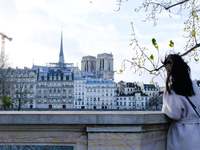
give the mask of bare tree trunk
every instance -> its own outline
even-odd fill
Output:
[[[21,104],[21,100],[19,100],[18,112],[19,110],[20,112]]]

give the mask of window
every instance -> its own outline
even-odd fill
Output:
[[[124,102],[124,106],[126,106],[126,102]]]
[[[129,106],[131,106],[131,102],[129,102]]]

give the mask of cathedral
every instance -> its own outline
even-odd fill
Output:
[[[101,78],[106,79],[110,79],[114,80],[113,65],[113,57],[112,53],[108,54],[106,53],[102,53],[104,54],[99,54],[98,53],[97,58],[93,56],[86,56],[82,57],[81,64],[81,71],[84,72],[89,72],[93,73],[95,78],[99,79]]]

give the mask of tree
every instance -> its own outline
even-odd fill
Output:
[[[163,104],[162,99],[162,95],[158,96],[154,96],[150,98],[147,104],[148,109],[161,109],[162,107],[162,102]]]
[[[3,96],[2,98],[1,96],[1,101],[4,106],[4,109],[8,108],[13,104],[12,100],[8,97],[7,96]]]
[[[186,56],[186,55],[190,57],[190,59],[192,58],[197,62],[199,61],[197,48],[200,47],[200,37],[199,39],[200,32],[200,28],[199,17],[198,15],[200,11],[200,5],[197,0],[143,0],[140,5],[139,8],[134,8],[135,12],[141,11],[143,8],[146,13],[146,17],[144,21],[153,21],[153,25],[156,26],[157,22],[157,15],[163,13],[164,11],[169,13],[170,18],[172,13],[172,8],[179,7],[177,13],[178,15],[182,16],[183,11],[187,13],[188,13],[187,19],[183,21],[184,26],[185,26],[183,30],[184,32],[183,36],[185,37],[186,41],[184,48],[185,52],[181,54],[179,52],[177,53],[181,56]],[[153,53],[149,55],[147,52],[148,48],[140,46],[140,45],[136,36],[134,28],[132,21],[131,23],[133,32],[132,36],[133,36],[132,42],[129,44],[133,46],[133,50],[135,51],[135,55],[133,56],[132,60],[129,60],[125,59],[122,63],[122,69],[118,71],[120,72],[120,73],[124,71],[126,67],[126,62],[127,62],[131,63],[132,67],[133,68],[135,73],[139,71],[141,75],[143,70],[147,71],[151,74],[156,75],[153,77],[160,75],[162,75],[163,69],[161,69],[165,66],[159,64],[159,46],[155,39],[152,36],[152,43],[157,50],[157,54]],[[118,10],[121,8],[124,1],[122,0],[118,0],[119,9]],[[171,39],[171,41],[169,41],[169,46],[173,48],[174,47],[174,43]],[[149,68],[145,65],[146,63],[151,64],[151,67]]]
[[[16,105],[19,112],[20,110],[28,101],[28,96],[30,92],[30,85],[27,84],[27,83],[23,77],[20,78],[16,77],[15,80],[15,89],[14,93],[15,97],[15,107]]]
[[[2,63],[1,61],[0,70],[0,99],[2,100],[4,108],[5,109],[11,105],[12,105],[11,102],[12,93],[13,87],[13,81],[9,79],[11,78],[8,77],[8,74],[7,74],[10,69],[9,67],[8,66],[7,59],[5,59]],[[4,67],[8,67],[9,68],[6,68]]]

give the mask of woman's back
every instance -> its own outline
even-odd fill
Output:
[[[172,90],[170,95],[167,91],[164,95],[163,100],[163,106],[162,111],[170,118],[174,120],[174,121],[170,127],[168,132],[167,139],[167,150],[199,150],[200,148],[200,120],[198,116],[193,108],[185,96],[179,95],[177,94]],[[192,82],[195,95],[189,97],[189,98],[193,104],[197,107],[196,109],[200,114],[200,92],[195,82]]]

